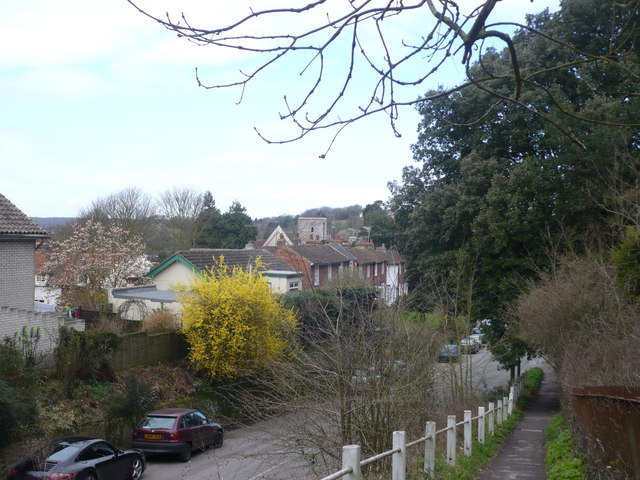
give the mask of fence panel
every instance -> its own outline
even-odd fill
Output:
[[[574,388],[572,392],[575,402],[576,412],[586,434],[586,439],[591,452],[604,464],[614,464],[630,478],[640,478],[640,388],[634,388],[610,386],[596,386],[583,388]]]
[[[137,332],[123,335],[120,349],[116,352],[112,361],[112,365],[114,369],[119,370],[136,367],[149,366],[153,366],[162,363],[168,363],[177,361],[184,358],[187,353],[187,346],[185,341],[181,335],[175,332],[169,332],[153,334],[149,334],[145,332]]]

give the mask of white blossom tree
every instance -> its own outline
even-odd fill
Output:
[[[77,226],[71,236],[65,240],[51,243],[51,258],[45,269],[51,274],[50,287],[62,289],[62,300],[76,305],[81,304],[87,308],[97,308],[106,301],[106,289],[125,286],[128,279],[144,276],[150,270],[151,264],[144,254],[145,246],[137,237],[133,237],[123,228],[115,226],[106,227],[100,223],[89,220],[83,225]]]

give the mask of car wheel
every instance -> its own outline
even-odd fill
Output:
[[[97,480],[97,477],[95,473],[93,472],[89,472],[87,473],[81,474],[76,478],[79,480]]]
[[[221,448],[223,444],[224,437],[222,431],[219,436],[220,437],[217,437],[213,445],[213,447],[214,449]]]
[[[132,464],[131,469],[131,479],[134,480],[138,480],[141,478],[143,471],[143,461],[141,457],[137,456],[136,456]]]
[[[190,460],[192,453],[191,445],[188,443],[186,443],[183,448],[180,454],[179,455],[180,460],[183,462],[187,462]]]

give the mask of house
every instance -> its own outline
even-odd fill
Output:
[[[267,239],[262,243],[261,247],[277,247],[277,244],[280,239],[284,240],[286,245],[293,246],[293,243],[290,238],[280,225],[277,226]]]
[[[266,268],[263,274],[267,279],[272,291],[276,293],[285,293],[292,290],[300,289],[301,276],[299,272],[292,270],[289,265],[278,259],[270,252],[264,249],[249,248],[241,249],[216,249],[196,248],[178,252],[155,268],[148,275],[159,290],[170,290],[172,285],[181,282],[189,282],[192,278],[194,273],[197,274],[219,263],[220,257],[224,257],[225,264],[230,267],[254,268],[256,259],[260,257]]]
[[[41,339],[38,347],[43,351],[49,351],[54,345],[59,325],[68,324],[79,329],[84,329],[84,322],[75,321],[54,313],[36,312],[34,304],[35,292],[35,250],[48,236],[47,232],[21,211],[4,196],[0,195],[0,338],[13,335],[24,327],[40,327]]]
[[[360,279],[367,284],[377,287],[384,285],[386,280],[386,255],[381,254],[372,246],[359,246],[347,248],[349,252],[357,258],[357,274]]]
[[[405,260],[395,249],[386,249],[384,246],[375,250],[377,255],[385,261],[385,276],[384,283],[380,286],[382,293],[382,298],[387,305],[391,305],[404,296],[408,294],[408,284],[405,275]]]
[[[284,293],[302,288],[302,278],[300,273],[295,271],[268,251],[247,246],[243,249],[217,249],[197,248],[177,252],[148,273],[147,276],[154,284],[112,289],[109,293],[109,301],[123,317],[132,320],[142,320],[155,309],[167,309],[179,313],[179,305],[177,295],[172,286],[179,283],[190,283],[194,276],[218,264],[221,257],[224,257],[225,264],[230,267],[254,268],[259,256],[267,269],[263,272],[273,293]]]
[[[347,273],[352,273],[357,260],[346,248],[336,244],[302,244],[288,247],[284,241],[280,241],[274,252],[275,256],[286,263],[293,269],[302,273],[302,289],[325,286],[333,280],[343,277]]]

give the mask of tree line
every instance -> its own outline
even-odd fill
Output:
[[[129,238],[135,237],[146,246],[146,252],[155,260],[160,260],[180,250],[197,247],[206,248],[243,248],[247,242],[255,240],[257,230],[246,210],[238,201],[234,201],[226,212],[222,212],[216,205],[213,195],[208,191],[203,192],[190,188],[175,188],[162,192],[155,198],[137,187],[129,187],[115,193],[95,199],[88,207],[81,210],[74,223],[56,231],[56,239],[61,240],[72,235],[74,228],[89,221],[101,224],[106,228],[116,226],[126,231]]]

